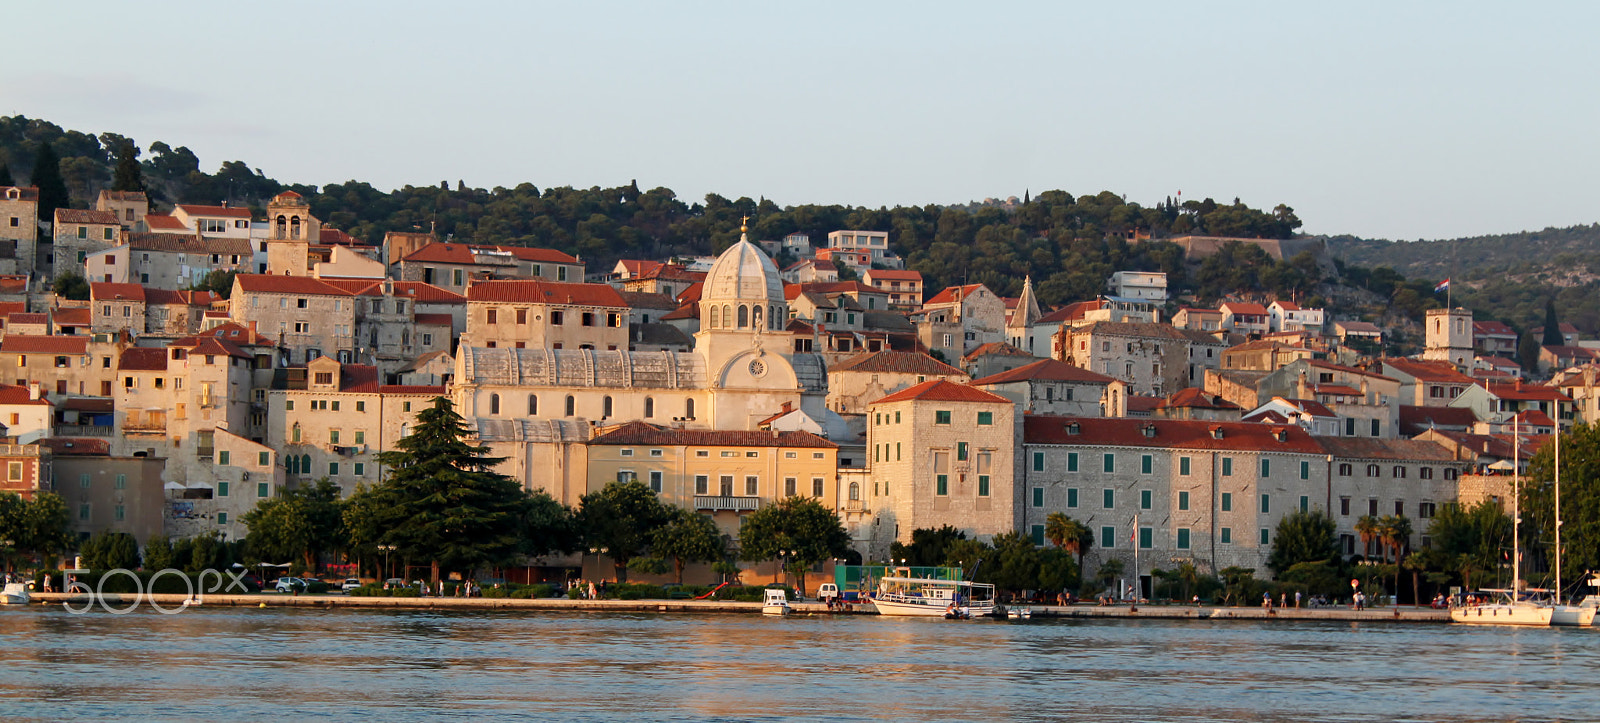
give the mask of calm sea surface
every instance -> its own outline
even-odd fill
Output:
[[[756,615],[677,615],[203,608],[177,614],[71,615],[57,607],[0,608],[0,720],[333,720],[396,721],[485,718],[527,720],[1097,720],[1211,721],[1600,720],[1600,630],[1470,628],[1436,624],[1180,621],[941,621],[866,616],[766,618]]]

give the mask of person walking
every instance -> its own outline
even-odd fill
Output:
[[[1302,599],[1302,593],[1297,590],[1294,597],[1295,604],[1295,608],[1300,608]]]
[[[1271,610],[1272,604],[1270,592],[1263,592],[1262,605],[1263,609]]]

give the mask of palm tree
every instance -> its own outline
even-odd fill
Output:
[[[1380,538],[1381,526],[1380,519],[1372,515],[1363,515],[1354,526],[1362,543],[1362,555],[1366,556],[1373,540]]]
[[[1405,550],[1409,545],[1409,540],[1412,530],[1410,520],[1403,515],[1389,515],[1382,518],[1378,521],[1381,544],[1393,551],[1395,601],[1398,606],[1399,580]],[[1385,557],[1386,564],[1389,559],[1386,552]]]
[[[1046,517],[1045,538],[1059,548],[1077,556],[1078,565],[1078,574],[1080,586],[1082,581],[1084,556],[1093,544],[1093,532],[1088,526],[1059,512],[1053,512]]]

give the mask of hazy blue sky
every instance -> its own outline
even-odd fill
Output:
[[[939,3],[236,3],[16,2],[3,11],[9,44],[0,78],[0,114],[45,118],[69,128],[190,146],[209,172],[225,160],[243,160],[280,180],[320,184],[359,178],[385,189],[463,179],[470,185],[666,185],[691,202],[709,192],[795,203],[900,204],[949,203],[1059,188],[1078,195],[1109,189],[1148,206],[1170,195],[1295,207],[1308,232],[1436,238],[1595,222],[1600,118],[1593,30],[1600,25],[1600,4],[1592,3]]]

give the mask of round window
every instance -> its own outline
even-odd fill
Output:
[[[750,362],[749,369],[750,374],[755,377],[760,377],[764,375],[766,370],[764,362],[758,358]]]

